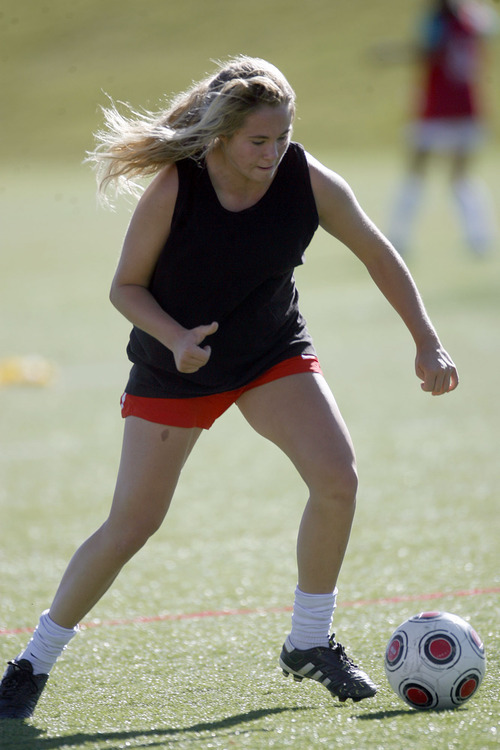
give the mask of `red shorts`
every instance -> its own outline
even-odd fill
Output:
[[[209,429],[218,417],[222,415],[246,391],[286,376],[299,373],[310,372],[323,374],[317,357],[307,355],[299,355],[282,361],[251,382],[241,388],[212,395],[188,398],[160,398],[140,397],[124,393],[121,400],[122,417],[135,416],[151,422],[172,426],[189,428],[194,427]]]

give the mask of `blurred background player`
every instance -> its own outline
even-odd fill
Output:
[[[410,245],[414,221],[422,200],[424,177],[429,157],[444,153],[451,161],[451,186],[466,244],[475,255],[482,255],[492,249],[496,232],[491,198],[485,185],[470,174],[471,158],[484,140],[484,113],[481,90],[485,66],[485,39],[498,29],[498,19],[492,8],[483,3],[458,0],[433,0],[420,25],[416,54],[420,69],[416,92],[415,119],[407,129],[410,152],[408,171],[400,186],[393,206],[388,235],[398,251],[405,255]],[[378,55],[387,61],[398,59],[395,49],[390,53]]]

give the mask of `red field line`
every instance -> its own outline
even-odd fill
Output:
[[[187,613],[177,613],[108,620],[97,620],[81,623],[81,628],[111,627],[150,623],[164,621],[176,621],[233,616],[277,614],[292,611],[291,605],[282,607],[262,608],[242,608],[215,610]],[[500,593],[500,587],[491,587],[449,592],[440,592],[411,595],[389,597],[374,599],[362,599],[339,603],[340,608],[362,607],[418,601],[427,601],[448,598],[477,596]],[[27,633],[31,633],[33,628],[22,627],[10,629],[6,628],[0,628],[0,636]]]

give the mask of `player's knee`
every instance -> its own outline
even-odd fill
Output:
[[[330,462],[321,467],[310,486],[312,495],[317,497],[322,503],[331,504],[355,505],[358,485],[358,479],[356,467],[354,462],[347,462],[339,466],[339,464],[334,462]]]
[[[132,518],[118,525],[111,521],[108,521],[107,526],[108,538],[113,548],[115,556],[124,564],[143,547],[151,536],[157,531],[161,524],[161,520],[154,518]]]

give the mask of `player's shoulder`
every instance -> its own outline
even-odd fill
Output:
[[[340,174],[328,167],[322,162],[307,151],[306,155],[312,187],[315,194],[319,197],[328,195],[333,196],[351,195],[352,191],[346,180]]]
[[[166,200],[176,196],[178,189],[179,181],[177,165],[174,163],[169,163],[162,168],[156,175],[147,189],[145,194],[148,192],[157,197]]]
[[[155,176],[145,190],[138,204],[138,209],[144,212],[172,212],[177,198],[179,182],[177,168],[174,162],[162,168]]]

